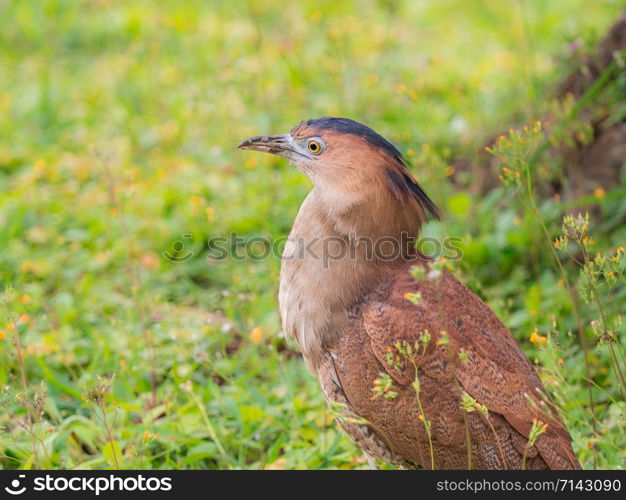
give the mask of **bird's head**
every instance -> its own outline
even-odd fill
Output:
[[[407,169],[401,153],[386,139],[368,127],[353,120],[344,118],[325,117],[302,122],[286,134],[259,136],[250,138],[240,143],[237,148],[266,152],[285,157],[301,171],[310,177],[315,186],[321,190],[329,200],[357,201],[374,198],[387,194],[401,202],[416,204],[423,213],[429,212],[436,218],[440,218],[439,211]]]

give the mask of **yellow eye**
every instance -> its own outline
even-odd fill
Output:
[[[316,155],[320,154],[322,151],[322,146],[320,142],[316,140],[312,139],[308,141],[307,146],[310,152]]]

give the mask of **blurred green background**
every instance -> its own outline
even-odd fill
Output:
[[[427,227],[427,234],[462,237],[466,256],[458,272],[504,320],[541,373],[572,431],[575,449],[586,468],[624,466],[624,404],[611,376],[606,348],[594,346],[590,356],[599,404],[597,432],[591,429],[581,350],[573,333],[571,305],[534,217],[502,185],[480,195],[468,190],[474,172],[467,170],[452,184],[455,157],[473,157],[490,135],[543,117],[550,109],[555,85],[577,66],[572,47],[591,51],[624,6],[624,2],[570,0],[497,2],[428,1],[100,1],[0,0],[0,285],[5,292],[0,313],[0,466],[7,468],[364,468],[363,456],[335,426],[318,387],[294,349],[282,337],[277,309],[278,259],[209,261],[206,239],[234,232],[245,238],[284,236],[311,184],[281,159],[235,150],[236,143],[252,135],[287,132],[302,119],[329,115],[350,117],[367,124],[394,142],[407,156],[418,179],[443,210],[447,221]],[[609,251],[625,241],[624,221],[601,217],[593,229],[598,251]],[[541,206],[552,236],[559,236],[564,208],[551,199]],[[624,213],[623,195],[597,195],[600,214]],[[547,345],[529,341],[533,330],[545,335],[555,327],[562,333]],[[612,308],[625,297],[621,289],[607,296]],[[163,257],[163,252],[191,258],[177,264]]]

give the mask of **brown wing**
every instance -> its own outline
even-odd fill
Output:
[[[579,469],[580,465],[571,447],[571,439],[533,368],[501,321],[478,297],[447,272],[437,280],[416,282],[410,275],[408,264],[351,310],[348,332],[342,337],[335,353],[335,368],[347,399],[355,412],[371,422],[372,427],[390,447],[392,451],[407,460],[427,468],[431,466],[431,449],[437,468],[467,468],[470,462],[474,468],[517,468],[521,466],[522,455],[526,454],[528,468]],[[414,358],[418,367],[422,410],[418,407],[412,383],[415,377],[415,369],[405,356],[399,355],[394,345],[404,340],[413,346],[425,330],[432,336],[427,348]],[[397,398],[372,397],[372,383],[383,371],[392,377]],[[464,391],[489,409],[488,418],[478,411],[467,413],[460,409],[460,401]],[[526,446],[533,419],[538,419],[548,424],[546,432],[539,437],[535,447],[527,451]],[[431,443],[418,417],[421,412],[431,422]],[[422,295],[417,305],[410,302],[403,295],[416,292]],[[438,341],[443,330],[447,333],[448,343]]]

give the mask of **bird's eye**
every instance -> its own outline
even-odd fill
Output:
[[[312,139],[308,141],[307,146],[309,151],[315,155],[321,154],[322,150],[322,146],[320,142],[314,139]]]

